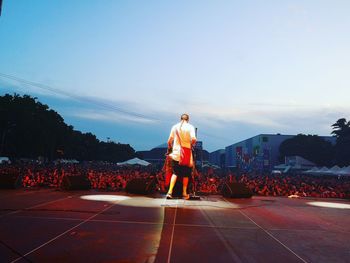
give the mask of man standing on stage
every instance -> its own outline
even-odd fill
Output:
[[[188,200],[189,196],[187,193],[187,188],[190,175],[191,176],[193,164],[193,157],[191,156],[189,165],[179,165],[181,147],[184,147],[192,149],[196,142],[196,138],[195,129],[189,122],[189,114],[181,114],[181,121],[172,127],[168,141],[168,149],[172,149],[172,151],[169,155],[172,159],[173,173],[171,178],[170,183],[169,189],[167,195],[167,199],[171,199],[174,186],[178,177],[183,178],[183,189],[182,194],[184,199]],[[191,153],[192,156],[192,150]]]

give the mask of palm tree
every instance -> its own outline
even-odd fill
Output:
[[[342,118],[332,125],[333,129],[332,134],[336,135],[337,141],[335,147],[335,155],[336,163],[339,165],[349,165],[350,163],[350,121],[348,121],[344,118]]]
[[[340,118],[342,119],[338,119],[337,122],[332,125],[333,129],[333,131],[331,133],[335,135],[337,138],[348,135],[350,130],[350,121],[348,121],[344,118]]]

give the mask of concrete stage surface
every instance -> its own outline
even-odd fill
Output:
[[[203,196],[201,201],[167,200],[162,195],[148,196],[127,195],[123,193],[86,191],[60,192],[49,189],[29,190],[0,190],[0,262],[178,262],[182,263],[213,262],[323,262],[327,263],[340,262],[350,262],[350,202],[346,200],[317,199],[291,199],[280,197],[254,197],[250,199],[225,199],[220,196]]]

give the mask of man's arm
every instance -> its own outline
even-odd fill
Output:
[[[172,148],[174,138],[171,136],[170,136],[167,143],[168,144],[168,148]]]
[[[169,136],[167,144],[168,144],[168,149],[172,148],[174,139],[174,133],[173,128],[172,128]]]
[[[191,134],[191,147],[195,146],[197,140],[194,127],[192,127],[191,132],[190,136]]]
[[[195,146],[195,145],[197,141],[197,139],[196,138],[192,138],[191,141],[191,145],[192,147]]]

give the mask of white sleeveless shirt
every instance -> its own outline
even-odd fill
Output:
[[[178,161],[179,161],[180,157],[180,143],[177,135],[176,134],[176,130],[177,130],[181,140],[181,144],[182,146],[187,148],[191,148],[191,142],[194,138],[196,141],[195,129],[192,125],[187,122],[182,122],[178,123],[172,127],[169,138],[173,138],[173,145],[172,152],[170,155],[173,160]]]

